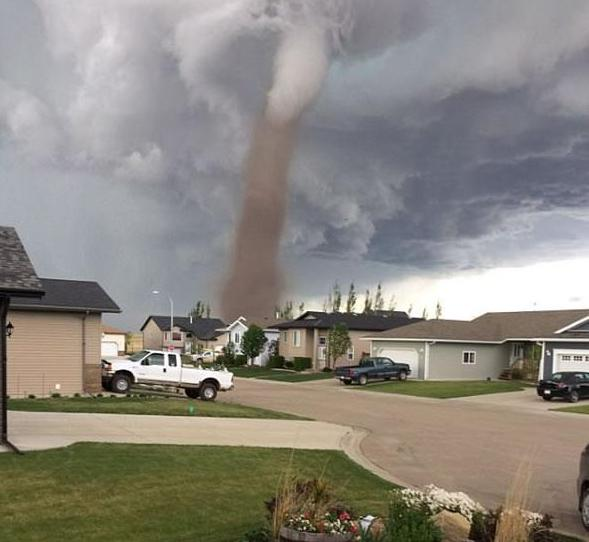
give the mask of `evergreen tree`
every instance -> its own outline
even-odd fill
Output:
[[[379,282],[377,286],[377,288],[374,301],[374,308],[376,311],[380,311],[384,309],[384,299],[382,293],[382,286],[380,282]]]

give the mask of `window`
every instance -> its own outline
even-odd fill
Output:
[[[282,334],[282,339],[284,344],[287,344],[288,342],[288,331],[284,331]]]
[[[240,345],[240,334],[239,332],[235,332],[234,335],[234,339],[233,341],[235,345]]]
[[[177,367],[177,355],[175,354],[168,354],[168,365],[171,367]]]
[[[172,340],[175,341],[181,341],[182,339],[182,333],[180,332],[174,331],[172,334]]]
[[[524,351],[524,346],[518,343],[514,343],[513,346],[513,356],[514,358],[518,358],[523,357]]]
[[[573,361],[578,362],[582,362],[583,360],[583,356],[581,355],[574,355],[573,357]]]
[[[476,352],[472,351],[463,351],[462,358],[462,363],[467,365],[471,365],[476,363]]]
[[[564,354],[563,356],[562,354],[561,360],[564,361],[571,361],[571,356],[569,355]]]
[[[295,330],[291,333],[293,333],[293,346],[298,347],[302,346],[301,345],[301,339],[300,330]]]
[[[348,349],[347,354],[347,360],[349,361],[353,361],[354,357],[354,347],[352,346]]]
[[[151,366],[163,366],[164,364],[164,355],[162,354],[158,354],[154,353],[149,356],[142,361],[142,365]]]
[[[320,336],[319,339],[319,345],[322,346],[326,346],[327,338],[324,336]]]

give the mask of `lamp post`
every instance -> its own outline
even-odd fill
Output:
[[[173,306],[173,301],[171,297],[172,296],[168,296],[168,299],[170,303],[170,338],[172,343],[173,341],[173,321],[174,323],[173,316],[174,309]],[[159,290],[154,290],[153,289],[152,294],[157,295],[161,294]]]

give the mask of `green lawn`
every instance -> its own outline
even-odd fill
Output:
[[[237,367],[228,369],[236,375],[236,377],[249,378],[286,382],[303,382],[328,379],[333,378],[333,373],[304,373],[252,367]]]
[[[589,404],[581,404],[583,405],[579,405],[567,407],[551,409],[551,410],[555,411],[564,412],[568,412],[580,414],[589,414]]]
[[[8,410],[36,411],[77,412],[156,415],[218,417],[257,418],[286,419],[302,419],[290,414],[217,401],[213,402],[205,402],[198,400],[179,399],[160,397],[104,397],[98,398],[86,397],[72,398],[22,399],[10,399],[8,403]]]
[[[28,453],[24,455],[0,454],[0,509],[2,513],[1,540],[13,542],[51,542],[61,540],[148,542],[238,542],[244,533],[262,522],[265,516],[264,501],[272,497],[279,478],[291,462],[291,450],[255,448],[170,446],[80,443],[64,449]],[[342,499],[361,513],[383,513],[391,485],[361,468],[338,451],[295,451],[292,463],[293,470],[303,477],[325,477],[339,490]]]
[[[523,390],[526,386],[516,381],[407,381],[403,382],[395,381],[374,383],[365,386],[354,386],[354,389],[369,391],[435,398],[445,399],[497,393],[510,392]]]

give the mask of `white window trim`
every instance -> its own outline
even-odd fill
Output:
[[[301,345],[301,335],[300,330],[296,329],[298,330],[293,330],[293,347],[300,347]]]
[[[472,351],[468,350],[470,351],[463,351],[462,354],[462,364],[465,365],[476,365],[476,351]],[[465,354],[472,354],[472,358],[473,360],[474,361],[470,362],[465,361]]]

